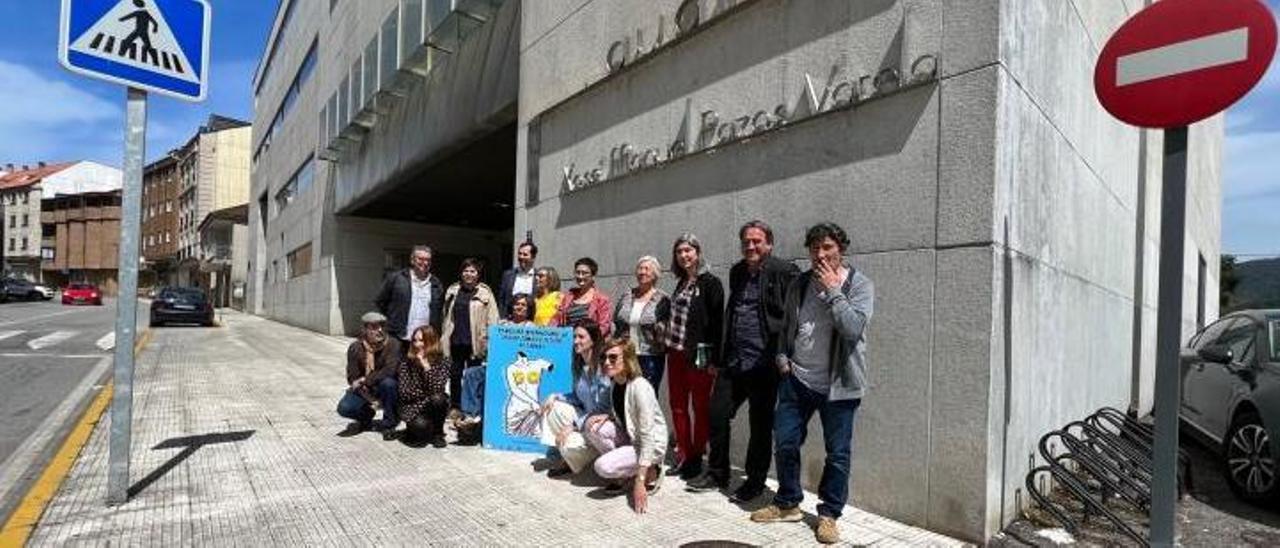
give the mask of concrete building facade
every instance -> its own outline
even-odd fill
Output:
[[[144,271],[140,273],[140,286],[165,284],[176,270],[178,241],[175,236],[179,235],[178,224],[179,211],[177,207],[180,187],[177,153],[172,152],[144,167],[142,207],[141,254],[145,261]]]
[[[100,192],[88,192],[73,194],[59,194],[42,200],[43,261],[44,281],[60,287],[73,282],[85,282],[97,285],[104,296],[115,296],[118,290],[119,245],[121,212],[121,190]]]
[[[0,224],[0,243],[3,247],[5,274],[36,281],[46,281],[44,262],[53,252],[52,239],[54,235],[43,224],[44,199],[65,195],[118,191],[121,187],[121,174],[118,169],[93,162],[83,161],[52,164],[40,162],[33,166],[5,166],[6,175],[0,178]]]
[[[209,287],[210,279],[200,269],[202,247],[199,237],[199,227],[207,215],[218,210],[247,204],[249,193],[249,144],[252,133],[249,123],[217,115],[213,115],[184,146],[172,153],[176,163],[177,185],[174,209],[177,214],[174,257],[177,263],[176,273],[167,282],[174,285]]]
[[[40,221],[41,199],[41,183],[45,178],[71,166],[73,164],[59,164],[51,165],[41,162],[34,166],[6,166],[4,175],[0,175],[0,254],[3,258],[2,274],[38,282],[41,278],[41,230]]]
[[[1017,516],[1038,436],[1107,404],[1145,414],[1152,406],[1161,176],[1161,132],[1135,130],[1112,119],[1092,96],[1093,63],[1106,37],[1145,2],[885,0],[577,0],[558,2],[458,2],[461,19],[438,18],[406,39],[404,20],[449,3],[380,0],[312,4],[284,1],[257,76],[249,294],[250,311],[325,332],[351,332],[385,272],[414,243],[508,262],[515,241],[530,233],[542,249],[538,262],[567,270],[575,258],[589,254],[602,265],[598,285],[613,294],[628,286],[636,256],[668,257],[672,240],[686,230],[700,235],[714,273],[724,278],[737,256],[737,227],[754,218],[768,220],[778,237],[775,254],[806,267],[802,230],[819,220],[840,222],[852,236],[851,262],[877,282],[877,303],[868,341],[873,387],[858,415],[852,488],[855,505],[969,540],[985,540]],[[1192,126],[1183,334],[1217,316],[1222,120],[1217,118]],[[806,450],[807,485],[814,488],[821,463],[821,437],[814,432]],[[298,174],[306,174],[307,192],[296,192]]]
[[[199,237],[201,245],[200,271],[208,278],[208,288],[214,307],[230,307],[244,311],[244,295],[248,264],[248,204],[242,204],[212,212],[204,218],[199,228]]]

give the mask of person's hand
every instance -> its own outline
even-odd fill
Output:
[[[638,514],[644,514],[647,510],[647,497],[648,493],[645,483],[644,473],[642,472],[633,479],[633,487],[632,491],[634,512]]]
[[[830,290],[837,289],[841,286],[843,281],[839,271],[840,267],[837,265],[833,266],[825,261],[819,261],[813,264],[814,275],[824,288]]]
[[[350,386],[352,390],[357,390],[362,387],[365,383],[365,377],[360,377],[352,382]]]
[[[608,420],[608,415],[602,414],[589,416],[585,424],[585,430],[595,432]]]
[[[556,445],[559,447],[563,446],[568,436],[569,435],[574,432],[573,428],[571,426],[567,426],[563,428],[557,433],[556,438]]]
[[[791,373],[791,362],[786,356],[778,356],[775,361],[775,366],[780,376],[785,376]]]

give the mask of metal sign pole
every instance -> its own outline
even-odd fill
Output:
[[[1185,125],[1164,130],[1163,187],[1161,213],[1161,248],[1159,271],[1155,394],[1155,429],[1150,537],[1151,545],[1157,547],[1174,547],[1177,494],[1178,436],[1178,413],[1181,400],[1180,369],[1184,244],[1188,129]]]
[[[115,329],[116,341],[114,352],[114,388],[111,410],[107,504],[112,505],[122,504],[128,500],[135,339],[137,322],[137,296],[143,165],[145,152],[147,92],[130,87],[127,94],[121,225],[119,248],[119,288]]]

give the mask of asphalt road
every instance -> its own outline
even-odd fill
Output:
[[[89,400],[100,389],[111,366],[111,353],[114,346],[114,301],[107,301],[104,306],[63,306],[56,300],[41,302],[13,302],[0,304],[0,518],[7,516],[32,480],[36,477]],[[146,309],[140,307],[144,321]]]

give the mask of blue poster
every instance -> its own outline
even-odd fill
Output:
[[[540,444],[541,424],[539,413],[542,401],[551,394],[570,392],[572,384],[572,329],[529,326],[499,325],[489,327],[488,358],[485,375],[483,432],[484,448],[535,453],[542,453],[547,449]]]

